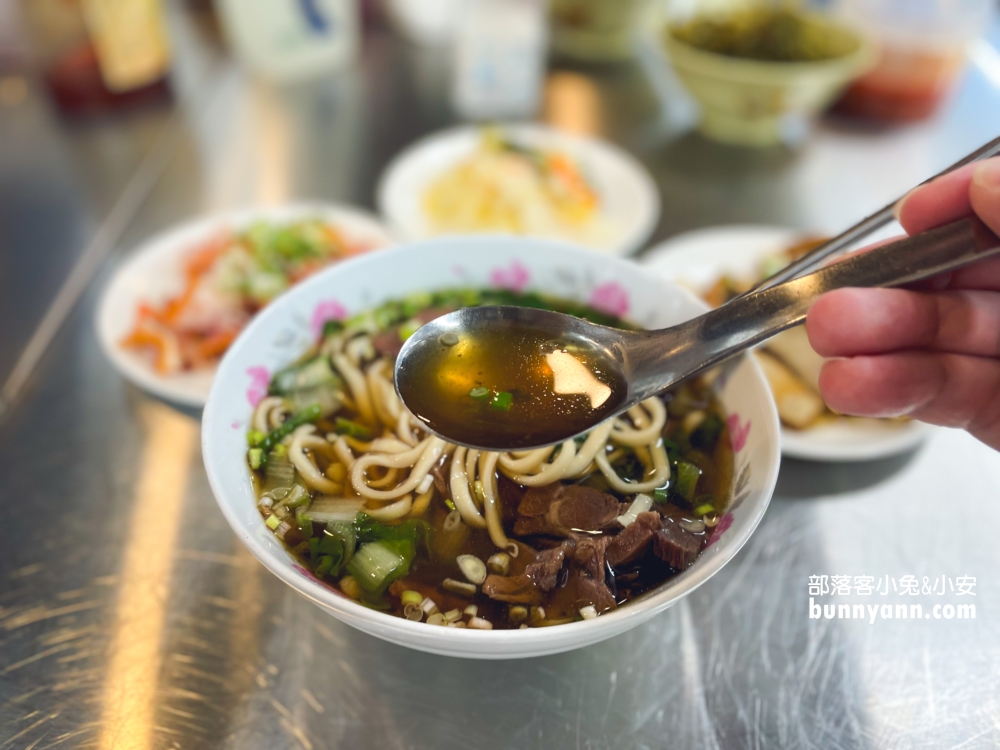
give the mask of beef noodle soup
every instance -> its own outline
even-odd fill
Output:
[[[269,395],[256,405],[248,438],[248,457],[263,520],[316,579],[367,606],[418,622],[479,629],[541,627],[597,617],[662,584],[694,563],[731,499],[733,460],[725,419],[707,376],[684,384],[604,422],[584,435],[547,448],[499,453],[466,449],[427,433],[397,398],[392,382],[393,362],[405,339],[424,323],[442,314],[471,305],[521,305],[556,310],[606,325],[628,327],[626,323],[575,303],[538,295],[499,291],[457,290],[417,295],[389,303],[344,322],[328,322],[319,341],[299,362],[273,375]]]

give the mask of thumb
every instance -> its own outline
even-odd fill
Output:
[[[989,159],[980,163],[975,168],[969,190],[969,197],[972,208],[983,222],[996,234],[1000,234],[1000,159]]]

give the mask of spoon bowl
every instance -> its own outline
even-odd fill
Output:
[[[670,328],[648,331],[631,331],[604,327],[564,314],[527,308],[497,307],[470,308],[443,316],[423,326],[406,342],[395,363],[395,387],[403,403],[432,431],[448,441],[484,450],[501,451],[537,448],[570,439],[693,375],[722,362],[788,328],[803,323],[813,302],[828,291],[848,287],[879,287],[903,285],[1000,254],[1000,241],[978,218],[970,217],[865,252],[801,277],[752,292],[706,314]]]

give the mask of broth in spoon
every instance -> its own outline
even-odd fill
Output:
[[[475,447],[519,449],[554,443],[585,430],[619,411],[627,396],[627,384],[614,360],[591,342],[567,332],[553,339],[551,332],[500,324],[471,330],[446,331],[435,338],[418,342],[396,375],[397,388],[411,412],[430,429],[452,441]]]

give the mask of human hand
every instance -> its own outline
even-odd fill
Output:
[[[809,340],[818,354],[831,359],[824,364],[820,377],[820,390],[828,405],[837,412],[860,416],[885,417],[903,415],[934,424],[965,429],[991,447],[1000,450],[1000,259],[990,259],[925,281],[905,289],[840,289],[822,296],[811,308],[807,321]],[[1000,157],[967,166],[912,191],[896,208],[900,223],[911,235],[974,213],[1000,236]]]

